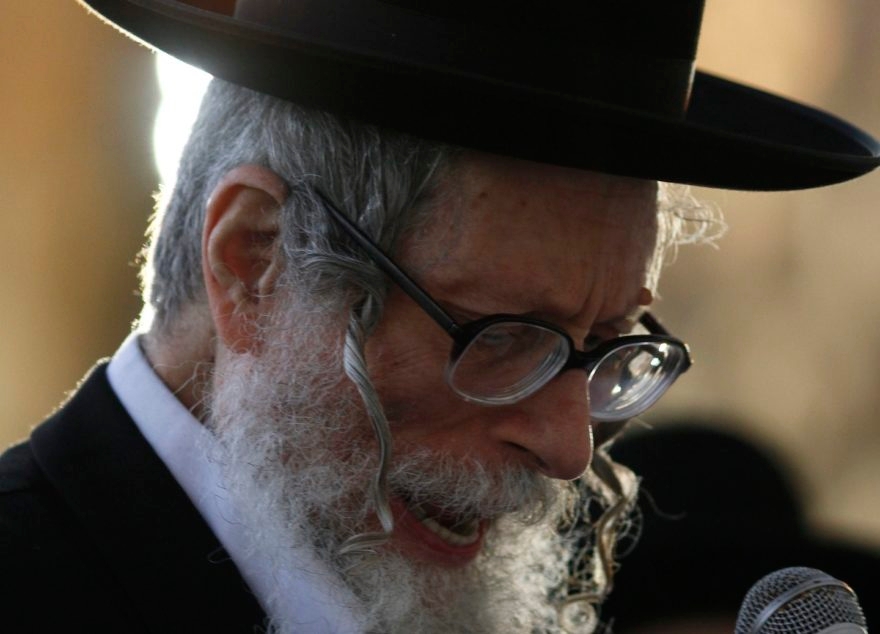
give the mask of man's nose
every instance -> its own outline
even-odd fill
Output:
[[[533,395],[521,402],[514,405],[494,422],[493,429],[495,438],[517,453],[526,463],[549,477],[568,480],[579,477],[589,466],[593,449],[586,373],[571,370],[561,374]]]

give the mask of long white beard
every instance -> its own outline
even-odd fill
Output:
[[[449,459],[420,452],[392,458],[389,487],[403,486],[411,495],[448,495],[443,504],[490,509],[492,514],[526,505],[525,511],[501,517],[490,529],[482,555],[463,569],[446,569],[415,562],[387,548],[379,548],[376,556],[339,556],[339,547],[354,535],[377,529],[368,499],[378,459],[357,395],[339,376],[339,363],[302,356],[318,338],[313,332],[307,345],[275,344],[261,356],[237,355],[216,370],[208,420],[220,441],[210,458],[220,463],[231,500],[246,524],[251,548],[270,558],[278,571],[294,564],[288,554],[295,548],[308,547],[356,597],[351,607],[368,633],[545,633],[561,631],[550,593],[562,584],[570,548],[554,529],[566,500],[566,488],[521,469],[492,475],[474,464],[457,464]],[[274,633],[284,634],[303,631],[283,618],[285,595],[266,597]]]

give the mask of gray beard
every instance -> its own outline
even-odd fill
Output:
[[[304,547],[328,567],[337,584],[350,590],[351,608],[366,632],[438,634],[477,633],[546,633],[563,631],[551,593],[563,585],[571,545],[554,530],[569,498],[567,487],[521,469],[492,474],[475,463],[466,464],[418,451],[392,458],[389,486],[426,499],[444,496],[443,508],[478,508],[499,516],[488,533],[482,554],[463,568],[445,569],[414,561],[382,546],[372,555],[359,552],[341,556],[339,548],[355,535],[377,530],[368,492],[379,460],[357,394],[339,377],[341,364],[304,356],[317,338],[313,331],[308,345],[275,345],[259,357],[236,355],[216,367],[207,420],[218,440],[209,457],[220,465],[231,500],[245,524],[250,548],[268,557],[278,571],[293,565],[289,552]],[[272,621],[270,631],[280,634],[303,632],[300,624],[287,622],[282,607],[287,598],[279,592],[263,598]]]

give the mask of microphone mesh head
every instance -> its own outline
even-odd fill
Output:
[[[779,570],[767,575],[754,584],[745,597],[739,612],[735,630],[736,634],[814,634],[833,625],[850,624],[866,627],[864,616],[855,595],[849,587],[822,571],[805,567],[792,567]],[[789,593],[802,584],[809,584],[806,589],[796,592],[786,599],[782,595]],[[777,602],[772,609],[767,608]]]

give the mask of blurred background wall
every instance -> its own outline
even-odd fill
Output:
[[[698,362],[647,422],[697,416],[703,423],[743,431],[778,451],[794,471],[815,525],[823,530],[880,547],[880,253],[879,172],[855,182],[814,191],[764,194],[697,190],[697,194],[722,206],[730,228],[718,247],[685,247],[667,270],[657,310],[670,327],[689,342]],[[98,358],[111,354],[128,331],[139,307],[136,260],[159,179],[151,154],[151,129],[159,97],[151,54],[102,25],[71,0],[0,0],[0,140],[0,259],[0,334],[0,446],[21,438],[54,407]],[[698,61],[700,66],[831,110],[880,136],[880,3],[862,0],[708,0]]]
[[[113,353],[139,309],[136,270],[132,265],[142,239],[157,179],[152,160],[150,131],[158,97],[151,55],[104,25],[71,0],[0,0],[0,269],[0,404],[0,446],[20,437],[54,407],[97,358]]]
[[[743,193],[697,190],[699,197],[717,202],[724,211],[730,228],[717,249],[685,247],[662,281],[659,314],[691,344],[697,364],[651,418],[697,414],[709,424],[738,427],[769,445],[791,464],[808,505],[809,515],[820,529],[880,546],[880,285],[880,172],[849,183],[811,191],[780,193]],[[825,108],[880,136],[880,3],[861,0],[708,0],[698,58],[698,65]]]

